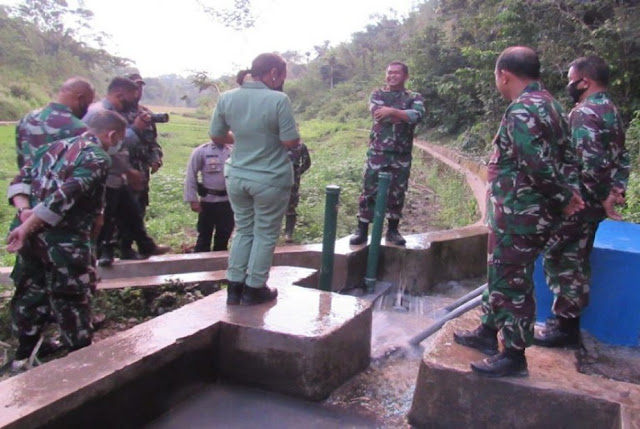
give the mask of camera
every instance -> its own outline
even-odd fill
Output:
[[[169,114],[167,113],[154,113],[150,115],[151,119],[152,122],[157,123],[164,123],[169,122]]]

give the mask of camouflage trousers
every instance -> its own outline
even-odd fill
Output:
[[[299,193],[301,176],[294,171],[294,182],[291,191],[289,202],[287,207],[286,216],[292,216],[290,215],[297,216],[297,207],[299,203],[300,195]]]
[[[29,336],[39,335],[45,325],[54,319],[59,326],[63,343],[72,349],[83,347],[91,344],[92,338],[91,309],[91,296],[96,287],[97,279],[95,268],[95,258],[88,242],[83,240],[70,240],[65,242],[54,240],[37,243],[19,253],[11,276],[16,288],[10,304],[10,312],[14,334],[19,337],[24,335]]]
[[[488,327],[500,331],[500,338],[506,348],[524,349],[532,344],[535,320],[535,305],[533,275],[534,263],[538,256],[542,252],[550,234],[521,235],[505,234],[490,230],[488,240],[488,289],[483,293],[482,306],[483,312],[482,323]]]
[[[589,289],[591,274],[590,256],[599,222],[584,222],[571,218],[563,221],[559,229],[554,231],[543,253],[543,264],[547,282],[554,295],[552,311],[556,316],[571,318],[579,317],[583,309],[589,304]]]
[[[387,201],[386,213],[386,217],[390,219],[400,219],[402,216],[402,212],[405,200],[405,194],[408,187],[412,158],[411,153],[403,153],[385,152],[370,150],[367,153],[367,159],[364,170],[363,189],[359,199],[359,203],[358,218],[363,221],[372,222],[374,215],[375,202],[378,191],[378,181],[380,172],[389,172],[391,175],[391,179]]]

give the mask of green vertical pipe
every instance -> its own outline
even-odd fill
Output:
[[[340,187],[336,185],[328,185],[326,188],[326,195],[322,254],[322,259],[319,279],[318,288],[325,291],[331,291],[331,286],[333,274],[335,245],[337,224],[338,205],[339,201]]]
[[[371,239],[368,251],[368,255],[365,282],[368,292],[373,292],[375,287],[377,272],[378,262],[380,251],[380,244],[386,209],[387,197],[391,179],[391,174],[387,172],[380,172],[378,182],[378,193],[376,199]]]

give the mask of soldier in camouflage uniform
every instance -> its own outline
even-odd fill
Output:
[[[488,186],[487,217],[489,230],[488,245],[488,289],[482,297],[483,314],[480,326],[472,331],[455,332],[455,342],[483,351],[494,356],[471,364],[472,370],[485,376],[524,376],[528,375],[525,348],[532,344],[535,318],[535,302],[533,294],[533,264],[561,219],[562,214],[571,215],[583,206],[579,194],[577,164],[570,143],[568,126],[561,106],[539,83],[540,63],[537,54],[528,47],[510,47],[498,57],[495,70],[496,85],[500,93],[511,102],[504,115],[498,132],[493,142],[494,150],[488,165]],[[504,350],[498,354],[497,334],[500,330]]]
[[[156,124],[152,121],[148,121],[145,128],[138,132],[139,139],[128,146],[129,158],[132,167],[145,175],[140,189],[132,189],[129,185],[129,189],[136,204],[133,208],[128,206],[127,210],[137,210],[143,222],[146,215],[146,209],[149,204],[149,186],[151,174],[156,173],[162,166],[163,151],[157,140],[158,134]],[[135,104],[123,114],[131,126],[139,116],[151,117],[152,111],[144,106],[139,104],[145,83],[139,73],[127,74],[127,78],[135,82],[139,89]],[[133,254],[132,248],[134,232],[123,229],[120,235],[120,243],[121,255]],[[127,199],[130,205],[131,199]]]
[[[418,93],[405,89],[405,83],[409,76],[407,66],[400,62],[393,62],[388,65],[386,72],[386,87],[375,91],[371,94],[369,108],[374,120],[370,135],[370,140],[365,167],[362,193],[359,199],[358,228],[350,240],[351,244],[366,244],[369,224],[373,219],[373,214],[378,187],[379,172],[391,172],[391,180],[387,202],[386,215],[389,223],[385,242],[403,246],[406,241],[399,233],[398,227],[401,216],[411,168],[413,140],[415,125],[423,119],[425,112],[422,96]]]
[[[44,107],[29,113],[20,120],[16,128],[16,144],[18,169],[22,167],[39,147],[61,139],[80,135],[87,129],[84,123],[80,120],[86,112],[89,106],[93,101],[95,94],[93,85],[83,78],[73,77],[64,82],[59,91],[56,100]]]
[[[569,117],[572,143],[576,151],[580,168],[581,192],[585,205],[584,209],[563,221],[560,229],[553,234],[544,253],[544,267],[548,283],[555,296],[552,311],[555,317],[549,320],[544,329],[535,333],[534,344],[551,347],[578,347],[580,343],[580,315],[589,302],[589,286],[591,274],[589,258],[599,223],[607,217],[617,220],[622,218],[615,210],[614,205],[624,203],[624,194],[628,180],[630,164],[628,152],[625,148],[625,134],[619,113],[606,92],[609,79],[609,68],[605,61],[596,56],[579,58],[570,64],[568,92],[576,104]]]
[[[155,173],[162,167],[163,151],[157,140],[158,134],[155,122],[150,121],[144,129],[139,132],[140,140],[135,144],[128,148],[131,165],[137,170],[143,172],[146,179],[144,189],[134,192],[140,208],[143,219],[146,213],[146,208],[149,204],[149,187],[150,175]],[[134,73],[126,77],[136,83],[139,89],[138,98],[135,105],[123,114],[130,125],[134,123],[135,119],[139,116],[145,114],[151,116],[152,111],[139,103],[143,93],[143,88],[146,83],[142,79],[140,74]]]
[[[96,218],[101,214],[104,207],[105,182],[111,159],[105,150],[118,144],[124,137],[126,121],[117,113],[105,111],[97,114],[87,123],[89,130],[80,136],[54,142],[39,149],[11,183],[8,192],[9,201],[19,210],[7,239],[7,250],[18,253],[12,276],[16,289],[10,304],[12,327],[20,342],[12,365],[14,370],[24,366],[38,340],[44,324],[49,319],[49,307],[41,308],[41,302],[48,302],[58,324],[64,344],[72,350],[90,345],[92,338],[91,311],[90,298],[96,279],[91,273],[91,236]]]
[[[301,177],[311,166],[311,160],[308,149],[304,143],[300,142],[299,146],[288,149],[288,154],[293,166],[294,178],[294,183],[291,190],[290,198],[287,210],[285,214],[285,240],[288,244],[293,242],[293,234],[295,227],[297,216],[297,212],[296,210],[299,203],[300,196],[299,193]]]
[[[128,126],[124,141],[110,152],[112,162],[107,180],[106,205],[104,217],[104,223],[98,239],[98,250],[100,254],[98,264],[102,266],[109,266],[113,263],[114,253],[112,240],[117,226],[121,233],[125,231],[138,245],[139,253],[134,251],[130,247],[121,249],[120,259],[140,259],[155,255],[166,253],[171,248],[157,245],[147,232],[137,204],[129,188],[144,189],[145,175],[131,165],[129,154],[129,148],[134,147],[138,144],[142,131],[148,126],[150,119],[146,113],[137,116],[132,124]],[[114,111],[123,115],[135,106],[139,97],[139,87],[128,78],[116,77],[109,84],[105,98],[91,105],[84,119],[86,121],[98,112],[105,110]]]

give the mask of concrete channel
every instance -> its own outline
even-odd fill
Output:
[[[226,308],[222,291],[0,383],[0,428],[92,428],[245,427],[407,427],[406,418],[417,428],[479,428],[508,425],[518,428],[557,427],[640,428],[640,387],[636,385],[577,373],[574,353],[533,348],[531,378],[518,380],[482,380],[470,372],[468,363],[479,358],[472,351],[451,343],[451,330],[473,325],[478,318],[477,310],[446,324],[442,330],[417,348],[407,347],[409,337],[435,319],[437,310],[484,282],[486,258],[486,228],[479,223],[462,228],[409,236],[406,248],[383,244],[377,279],[395,285],[384,312],[368,296],[357,297],[334,293],[362,286],[368,246],[349,246],[347,237],[337,241],[331,293],[316,290],[321,253],[320,245],[278,248],[269,281],[281,291],[277,303],[250,308]],[[122,262],[101,271],[101,289],[128,286],[149,287],[174,280],[185,284],[222,281],[227,254],[216,253],[185,255],[166,255],[139,262]],[[397,419],[381,419],[366,390],[358,397],[363,382],[387,362],[411,361],[393,374],[411,382],[403,386]],[[466,175],[483,214],[486,173],[483,167],[441,148],[417,141],[416,146]],[[450,294],[440,294],[443,283],[481,279]],[[387,407],[393,407],[395,391],[385,389],[378,400]],[[420,318],[410,309],[420,307]],[[410,297],[426,296],[425,301]]]

